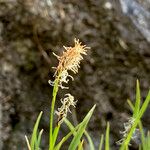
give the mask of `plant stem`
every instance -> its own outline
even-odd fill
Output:
[[[53,94],[53,96],[51,104],[50,119],[50,128],[49,143],[49,150],[53,150],[53,125],[54,111],[55,105],[56,97],[58,90],[58,88],[59,76],[55,79],[54,83]]]

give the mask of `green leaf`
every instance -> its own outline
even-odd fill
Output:
[[[82,140],[79,145],[78,148],[78,150],[82,150],[83,148],[83,146],[84,140]]]
[[[58,134],[60,127],[60,125],[59,125],[55,127],[53,135],[53,146],[54,148],[55,144]]]
[[[149,91],[147,96],[140,110],[137,118],[141,118],[147,108],[150,101],[150,91]]]
[[[147,141],[148,149],[150,149],[150,132],[148,132],[147,137]]]
[[[143,150],[147,150],[145,148],[145,137],[142,124],[140,120],[139,124],[139,128],[141,133],[141,139]],[[140,145],[140,147],[141,147],[141,146]]]
[[[142,147],[141,149],[144,150],[149,150],[150,148],[150,136],[149,131],[146,136],[144,134],[144,139],[143,140],[141,148]]]
[[[141,139],[143,150],[146,150],[146,146],[144,142],[145,142],[145,136],[143,131],[143,127],[141,122],[140,120],[138,125],[141,133]],[[129,105],[134,112],[134,106],[130,100],[129,99],[127,100]],[[142,150],[141,145],[139,145],[139,150]]]
[[[63,138],[55,147],[54,150],[59,150],[64,142],[73,134],[74,134],[81,124],[82,123],[79,124],[71,131],[64,137]]]
[[[90,150],[95,150],[93,142],[90,136],[86,130],[84,133],[88,140],[90,148]]]
[[[133,118],[137,118],[136,117],[138,114],[140,110],[141,97],[140,92],[140,87],[139,82],[137,79],[136,88],[136,98],[135,107],[134,111]]]
[[[64,123],[68,126],[71,131],[74,131],[73,133],[74,137],[76,135],[76,131],[73,130],[75,129],[75,128],[67,118],[65,118],[64,121]]]
[[[105,140],[105,150],[109,150],[109,138],[110,126],[108,121],[107,126]]]
[[[59,150],[64,142],[73,134],[70,133],[68,134],[66,135],[68,136],[63,137],[63,138],[54,148],[54,150]]]
[[[138,114],[135,119],[134,123],[133,123],[129,133],[128,133],[127,137],[121,146],[120,150],[123,150],[127,147],[125,146],[129,146],[128,145],[135,130],[140,120],[144,113],[147,108],[150,101],[150,91],[149,91],[145,101],[144,102]]]
[[[127,145],[125,149],[125,150],[129,150],[128,145]]]
[[[43,128],[39,133],[36,145],[36,150],[39,150],[40,149],[41,137],[43,132]]]
[[[31,150],[34,150],[35,146],[37,142],[37,135],[39,123],[43,112],[41,111],[38,117],[34,126],[33,132],[32,135],[30,144],[31,146]]]
[[[102,150],[104,138],[104,135],[102,134],[100,139],[99,150]]]
[[[127,98],[127,103],[128,103],[132,111],[134,111],[134,106],[129,98],[128,100]]]
[[[90,148],[90,150],[95,150],[93,142],[90,136],[86,130],[85,131],[84,133],[88,140]],[[71,123],[66,117],[64,120],[64,121],[67,126],[68,126],[71,131],[75,130],[74,129],[74,127]],[[76,132],[74,132],[73,134],[75,137],[76,133]]]
[[[86,116],[83,120],[80,126],[79,127],[79,128],[76,135],[74,137],[70,145],[68,150],[75,150],[79,144],[80,142],[80,140],[83,134],[88,123],[90,119],[92,114],[93,114],[94,108],[95,110],[96,105],[94,105],[91,110],[90,110]]]

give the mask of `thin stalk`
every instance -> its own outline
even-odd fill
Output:
[[[55,104],[57,92],[58,92],[58,88],[59,76],[55,79],[54,83],[53,94],[53,96],[51,104],[50,119],[50,128],[49,143],[49,150],[53,150],[53,127],[54,113]]]

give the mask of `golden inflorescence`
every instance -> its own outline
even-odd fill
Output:
[[[70,87],[63,86],[63,83],[68,83],[70,77],[73,81],[73,78],[69,73],[68,71],[71,71],[76,74],[77,72],[78,74],[78,70],[80,67],[80,63],[83,58],[82,54],[83,55],[87,55],[87,50],[90,48],[85,46],[87,45],[82,45],[82,43],[75,39],[74,41],[75,43],[74,47],[66,47],[64,46],[65,51],[63,52],[61,56],[55,55],[57,54],[53,53],[57,58],[59,62],[57,67],[52,67],[56,69],[55,74],[54,73],[55,80],[53,81],[49,80],[49,84],[53,86],[55,86],[56,81],[57,82],[59,87],[61,87],[62,89],[66,88],[67,89]],[[76,107],[75,106],[77,101],[74,101],[74,97],[70,94],[66,94],[64,99],[63,100],[61,99],[62,106],[56,111],[57,116],[58,114],[58,119],[57,124],[59,124],[60,125],[67,116],[67,113],[70,112],[70,106]]]
[[[71,70],[72,71],[76,74],[78,72],[78,68],[81,66],[79,65],[81,60],[83,59],[82,54],[85,55],[87,54],[87,49],[90,48],[85,46],[87,45],[82,45],[81,42],[78,42],[80,41],[75,39],[74,42],[75,42],[75,46],[73,47],[65,47],[64,45],[64,47],[66,51],[63,52],[62,56],[57,56],[57,57],[59,61],[58,67],[56,68],[56,72],[55,74],[65,71]]]
[[[64,46],[65,51],[63,52],[62,56],[59,56],[54,53],[53,53],[57,58],[59,61],[59,63],[57,67],[53,67],[56,69],[54,76],[57,77],[59,77],[59,86],[62,88],[67,88],[69,87],[65,87],[61,84],[64,83],[68,83],[69,79],[67,78],[70,77],[73,81],[73,77],[70,75],[69,75],[68,71],[71,71],[76,74],[77,72],[78,74],[78,68],[80,68],[80,62],[83,58],[82,55],[87,55],[87,50],[90,48],[85,46],[87,45],[82,45],[82,43],[75,39],[74,41],[75,43],[74,47],[66,47]],[[52,85],[53,85],[55,84],[51,81],[48,82]]]

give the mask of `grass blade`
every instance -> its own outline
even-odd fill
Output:
[[[106,130],[105,143],[105,150],[109,150],[109,138],[110,126],[109,122],[108,121]]]
[[[144,136],[144,142],[142,144],[142,148],[140,149],[145,150],[149,150],[150,148],[150,134],[148,130],[147,136]]]
[[[90,148],[90,150],[95,150],[95,148],[92,140],[90,136],[86,130],[84,133],[88,140]]]
[[[146,109],[147,108],[150,101],[150,91],[149,91],[145,101],[144,102],[136,118],[135,119],[135,120],[132,126],[128,135],[127,136],[127,137],[121,146],[120,150],[123,150],[127,147],[125,146],[129,146],[128,145],[135,130],[138,124]]]
[[[141,102],[140,88],[139,82],[137,79],[136,88],[136,99],[134,112],[133,116],[135,119],[138,114],[140,110],[140,102],[141,104],[140,100]]]
[[[102,134],[100,139],[99,150],[102,150],[104,138],[104,135]]]
[[[31,149],[28,138],[25,134],[26,143],[27,143],[28,150],[32,150]]]
[[[92,115],[96,105],[94,105],[90,111],[88,113],[81,123],[81,125],[80,125],[78,130],[76,136],[75,135],[70,145],[68,150],[75,150],[79,144],[80,142],[80,140],[82,136],[89,121]]]
[[[127,98],[127,102],[133,112],[134,112],[134,106],[129,98],[128,100]]]
[[[88,142],[89,142],[90,150],[95,150],[93,142],[90,136],[86,130],[84,133],[87,138]],[[74,129],[74,127],[71,123],[66,117],[64,121],[71,131],[75,130]],[[74,132],[73,134],[75,137],[76,133],[76,132]]]
[[[82,123],[79,124],[71,131],[64,137],[63,138],[55,147],[54,150],[59,150],[64,142],[73,134],[74,134],[81,124]]]
[[[139,122],[139,127],[141,134],[141,139],[143,150],[146,150],[145,147],[146,149],[145,144],[145,137],[142,124],[143,123]]]
[[[56,141],[60,127],[60,125],[59,125],[55,127],[53,135],[53,148],[55,145]]]
[[[64,121],[66,125],[67,125],[71,132],[72,131],[75,129],[75,128],[67,118],[65,118]],[[74,134],[73,135],[75,136],[76,135],[76,131],[72,133]]]
[[[35,145],[37,142],[37,135],[39,123],[43,112],[41,111],[38,117],[34,126],[33,133],[32,134],[31,141],[30,146],[31,144],[31,150],[34,150],[35,146]]]
[[[41,138],[43,131],[43,129],[42,129],[39,134],[38,137],[36,146],[36,150],[39,150],[40,148]]]
[[[150,132],[148,132],[147,137],[147,141],[148,149],[150,149]]]
[[[83,150],[83,146],[84,140],[82,140],[79,145],[78,150]]]

